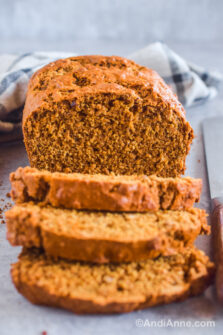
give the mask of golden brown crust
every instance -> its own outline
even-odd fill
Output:
[[[12,265],[11,272],[12,279],[17,290],[32,303],[49,306],[64,308],[78,314],[113,313],[121,313],[149,307],[161,304],[167,304],[176,301],[181,301],[190,296],[194,296],[200,294],[212,283],[214,271],[214,266],[203,253],[195,249],[191,249],[172,259],[168,258],[151,261],[149,266],[143,263],[116,266],[112,265],[114,272],[109,271],[110,264],[105,267],[96,269],[97,265],[83,265],[84,271],[81,270],[82,265],[73,263],[73,264],[62,261],[53,262],[44,256],[39,256],[31,257],[33,251],[25,251],[18,262]],[[80,281],[78,285],[73,280],[71,274],[75,273],[76,278],[80,275]],[[125,276],[122,280],[119,274],[125,272]],[[159,279],[154,286],[153,278]],[[156,266],[156,262],[160,262],[161,267]],[[84,278],[82,278],[81,272],[84,272]],[[113,277],[116,282],[113,286]],[[67,286],[67,279],[70,284]],[[107,279],[106,283],[103,278]]]
[[[50,205],[61,208],[115,211],[137,212],[154,211],[161,209],[168,210],[185,210],[192,207],[194,203],[199,201],[202,185],[202,179],[184,178],[160,178],[153,176],[149,177],[143,176],[116,176],[51,173],[33,168],[26,167],[24,168],[18,168],[15,172],[11,173],[10,178],[12,189],[11,193],[12,199],[18,203],[32,201],[41,203],[41,205]]]
[[[48,103],[43,98],[50,92],[56,101],[60,101],[61,97],[59,93],[55,89],[61,90],[64,89],[68,91],[64,93],[65,98],[73,94],[74,97],[83,94],[83,87],[88,91],[96,94],[100,89],[107,93],[113,91],[134,93],[132,91],[137,91],[133,85],[143,85],[148,86],[153,93],[151,96],[148,96],[148,104],[154,105],[158,102],[160,97],[174,110],[178,113],[179,117],[185,117],[185,110],[171,90],[157,73],[151,69],[138,65],[134,62],[125,58],[115,56],[87,55],[58,60],[47,65],[35,72],[30,81],[28,89],[26,105],[23,114],[23,125],[28,117],[35,109]],[[54,70],[59,71],[63,74],[63,69],[68,70],[67,74],[62,80],[58,77],[51,78]],[[73,76],[68,74],[71,69],[80,74],[80,78],[74,84]],[[85,79],[86,73],[90,83],[79,83],[81,78]],[[35,91],[41,91],[42,84],[47,90],[47,92],[39,92],[35,95]],[[121,85],[125,82],[133,87],[129,89]],[[41,83],[41,78],[47,74],[46,80]],[[105,78],[102,77],[108,64]],[[113,85],[106,85],[106,82],[111,82]],[[75,89],[75,92],[69,92],[69,89]]]
[[[24,139],[31,166],[53,171],[91,173],[140,174],[165,176],[174,177],[184,173],[186,156],[193,138],[193,131],[185,117],[184,109],[173,93],[156,72],[138,65],[131,61],[120,57],[90,56],[81,56],[56,61],[44,67],[35,73],[30,81],[23,116],[23,127]]]
[[[206,214],[204,210],[196,209],[191,209],[185,212],[179,211],[161,211],[146,213],[123,214],[100,212],[80,212],[73,210],[68,210],[49,208],[45,208],[30,204],[26,204],[15,206],[6,213],[7,233],[7,238],[12,245],[21,245],[27,247],[34,247],[41,248],[49,255],[55,258],[61,257],[66,259],[86,261],[99,263],[139,261],[145,259],[158,257],[160,255],[170,255],[182,250],[187,246],[192,245],[194,241],[199,234],[209,234],[209,229],[206,219]]]

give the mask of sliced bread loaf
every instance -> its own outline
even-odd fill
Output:
[[[176,255],[167,257],[160,257],[154,260],[149,260],[137,263],[99,265],[74,262],[62,260],[51,260],[38,250],[24,250],[18,262],[12,265],[11,272],[12,279],[17,290],[31,302],[37,304],[64,308],[76,313],[112,313],[129,312],[133,310],[140,309],[160,304],[183,300],[187,297],[197,295],[203,292],[212,281],[214,266],[204,254],[204,253],[196,249],[190,249]]]
[[[75,173],[71,174],[59,173],[52,173],[45,171],[41,171],[34,168],[27,167],[23,168],[19,167],[15,172],[11,173],[10,178],[12,189],[11,193],[13,200],[19,203],[31,201],[40,202],[44,205],[49,204],[55,207],[97,210],[118,211],[136,211],[140,212],[147,211],[154,211],[159,209],[184,210],[193,206],[194,202],[199,201],[202,185],[201,179],[185,178],[159,178],[155,176],[148,177],[144,176],[125,176],[87,175]]]
[[[164,177],[176,177],[185,172],[185,160],[190,148],[193,137],[193,131],[186,119],[184,109],[171,90],[156,72],[136,64],[132,61],[120,57],[92,56],[80,56],[66,59],[61,59],[47,65],[35,73],[30,81],[23,113],[23,128],[24,140],[31,166],[52,171],[88,173],[92,174],[99,173],[108,174],[112,173],[125,175],[142,174],[149,175],[154,174]]]
[[[199,234],[206,234],[210,231],[206,221],[206,214],[204,210],[198,209],[191,209],[187,211],[162,211],[143,213],[117,213],[101,212],[79,211],[74,210],[58,209],[50,207],[46,208],[27,203],[15,206],[6,213],[7,231],[7,237],[12,245],[21,245],[27,247],[34,247],[43,248],[45,252],[55,258],[60,257],[73,260],[78,260],[102,263],[111,262],[126,262],[156,257],[161,254],[168,255],[177,252],[186,246],[191,245]]]

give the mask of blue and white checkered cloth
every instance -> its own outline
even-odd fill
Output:
[[[128,57],[138,63],[153,69],[158,72],[165,81],[173,90],[177,95],[182,104],[187,107],[193,106],[197,104],[203,103],[217,95],[217,88],[222,79],[221,75],[217,72],[206,71],[205,69],[187,62],[163,43],[157,42],[149,45],[145,48],[136,52]],[[22,111],[25,100],[28,82],[32,74],[41,67],[50,62],[60,58],[75,56],[75,53],[48,52],[50,53],[38,52],[19,55],[0,55],[0,142],[18,139],[22,137],[21,127]]]

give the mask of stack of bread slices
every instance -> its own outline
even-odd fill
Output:
[[[193,204],[199,201],[202,184],[200,179],[184,178],[165,178],[153,176],[130,176],[92,175],[76,173],[65,173],[41,171],[34,168],[19,168],[10,176],[12,188],[11,195],[16,205],[6,213],[7,227],[7,238],[11,244],[24,246],[17,263],[13,264],[11,271],[12,279],[18,291],[33,303],[65,308],[77,313],[106,313],[125,312],[165,303],[182,300],[188,297],[202,293],[212,281],[214,266],[203,252],[192,246],[198,234],[209,234],[205,210],[193,208]]]

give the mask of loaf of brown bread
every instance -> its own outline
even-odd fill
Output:
[[[202,252],[196,249],[187,249],[183,252],[173,256],[166,257],[162,257],[137,263],[123,263],[118,265],[110,264],[102,265],[90,264],[60,260],[55,261],[48,258],[40,250],[25,250],[20,257],[19,261],[12,265],[11,272],[12,279],[18,291],[30,301],[36,304],[65,308],[77,313],[114,313],[127,312],[152,306],[182,300],[190,296],[198,295],[203,292],[212,281],[214,269],[214,265],[209,260],[207,256]]]
[[[28,167],[23,168],[19,167],[15,172],[11,173],[10,178],[12,190],[11,193],[12,199],[18,203],[33,201],[44,205],[48,204],[59,208],[117,211],[135,211],[139,212],[150,211],[155,211],[161,209],[168,210],[184,210],[192,207],[194,203],[199,201],[202,185],[201,179],[185,178],[164,178],[153,176],[128,176],[88,175],[75,173],[71,174],[53,172],[53,173]]]
[[[114,56],[110,57],[100,56],[81,56],[56,61],[42,68],[34,74],[29,84],[23,117],[23,127],[24,139],[31,166],[36,168],[62,172],[75,172],[93,174],[99,173],[108,174],[112,173],[126,175],[154,175],[165,177],[177,177],[185,171],[185,159],[190,147],[193,137],[193,130],[185,118],[185,111],[171,90],[156,72],[136,64],[132,61]]]
[[[101,263],[138,261],[144,259],[157,257],[161,254],[168,255],[181,251],[185,247],[191,245],[199,234],[209,234],[209,228],[206,221],[206,214],[204,210],[196,209],[191,209],[187,211],[161,211],[145,213],[115,213],[82,211],[59,209],[50,207],[46,208],[31,204],[23,204],[15,206],[6,213],[7,231],[7,237],[12,245],[21,245],[27,247],[37,247],[43,249],[45,253],[55,258],[61,257],[66,259],[87,261]]]

